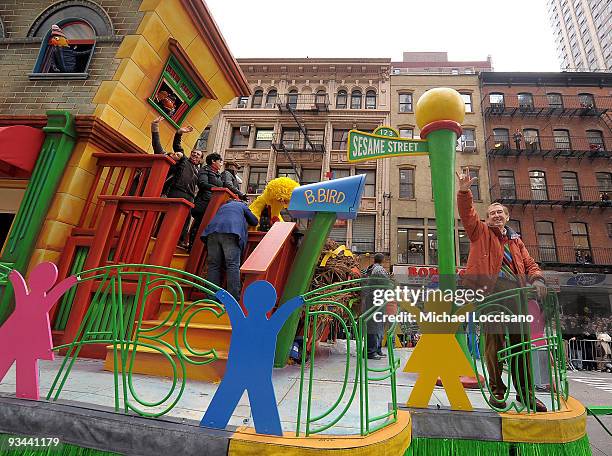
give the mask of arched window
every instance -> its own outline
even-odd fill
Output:
[[[323,106],[327,107],[329,104],[327,98],[327,94],[325,90],[324,89],[320,89],[316,91],[315,100],[315,104],[318,106],[316,107]]]
[[[67,20],[54,25],[45,35],[40,49],[39,54],[33,73],[86,73],[95,47],[95,31],[85,20]]]
[[[288,106],[292,107],[291,108],[295,109],[297,108],[298,100],[298,90],[296,89],[291,89],[288,93],[287,102]]]
[[[47,8],[34,22],[26,36],[43,38],[38,58],[33,71],[34,75],[42,73],[78,73],[83,78],[87,77],[86,73],[89,63],[94,52],[96,37],[105,36],[114,36],[114,31],[112,23],[107,13],[97,3],[87,0],[64,0],[56,3]],[[60,28],[52,31],[54,25]]]
[[[362,93],[361,91],[356,89],[352,91],[351,96],[351,109],[361,109],[362,107]]]
[[[274,108],[277,100],[277,95],[278,93],[276,89],[270,89],[267,94],[266,99],[266,103],[265,107],[268,108]]]
[[[346,109],[347,107],[347,98],[348,98],[346,90],[339,90],[337,94],[336,101],[336,108],[339,109]]]
[[[365,105],[366,109],[376,109],[376,92],[373,90],[368,90],[366,93],[366,101]]]
[[[536,221],[536,231],[540,261],[544,263],[557,263],[557,255],[553,224],[549,221]]]
[[[254,92],[252,100],[252,108],[259,108],[262,106],[263,98],[263,90],[259,89]]]

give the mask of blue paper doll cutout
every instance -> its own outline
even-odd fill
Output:
[[[287,319],[293,312],[304,304],[303,296],[295,297],[280,306],[268,320],[267,314],[276,302],[277,294],[272,284],[263,280],[252,283],[245,291],[243,299],[247,312],[246,316],[236,300],[226,290],[219,290],[215,296],[224,304],[232,326],[232,333],[229,350],[226,372],[200,424],[207,427],[221,429],[225,428],[244,391],[248,393],[256,433],[283,436],[272,380],[272,373],[277,335]]]

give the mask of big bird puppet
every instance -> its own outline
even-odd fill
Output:
[[[248,207],[259,220],[259,225],[256,229],[262,231],[267,231],[271,225],[277,221],[283,221],[280,212],[288,207],[292,192],[299,184],[293,180],[287,177],[279,177],[270,181],[266,186],[262,194]]]

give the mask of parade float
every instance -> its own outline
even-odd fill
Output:
[[[241,272],[244,282],[242,299],[238,303],[220,287],[205,280],[206,246],[198,240],[190,255],[177,254],[176,243],[189,204],[182,202],[170,209],[172,199],[160,198],[162,179],[152,179],[167,169],[166,158],[142,157],[141,164],[150,177],[130,196],[131,162],[126,158],[123,174],[99,173],[82,217],[97,234],[86,241],[71,238],[58,265],[43,261],[25,277],[14,268],[3,265],[2,278],[14,297],[14,310],[0,327],[0,374],[5,384],[16,361],[14,391],[0,395],[0,449],[11,452],[19,439],[58,440],[59,447],[39,449],[67,454],[271,454],[298,454],[479,455],[589,455],[585,407],[569,395],[555,294],[551,293],[542,304],[543,330],[536,336],[526,327],[520,350],[507,347],[498,354],[510,374],[520,356],[534,360],[536,351],[543,354],[547,391],[530,393],[546,402],[550,412],[536,414],[526,401],[512,401],[502,410],[490,404],[485,368],[456,325],[442,331],[426,330],[406,362],[394,348],[395,324],[386,329],[388,356],[383,363],[367,359],[367,324],[379,309],[375,307],[355,316],[342,297],[371,287],[365,279],[355,278],[314,288],[311,283],[335,220],[356,218],[366,178],[360,175],[296,187],[287,205],[292,217],[312,219],[301,240],[294,222],[276,221],[267,232],[251,231]],[[439,248],[439,289],[457,289],[454,252],[455,144],[465,112],[460,95],[452,89],[434,89],[422,96],[415,108],[422,139],[401,139],[393,128],[382,127],[370,134],[351,130],[348,143],[349,161],[377,159],[399,155],[428,155],[431,165]],[[103,367],[112,374],[111,398],[105,407],[82,401],[63,401],[72,377],[91,382]],[[329,370],[328,359],[317,357],[318,319],[336,320],[348,342],[338,370]],[[173,419],[173,410],[195,398],[185,392],[193,386],[209,390],[212,399],[196,420]],[[471,310],[477,313],[511,298],[525,313],[533,290],[525,287],[491,295]],[[136,385],[144,377],[153,379],[166,376],[166,393],[154,398],[139,392]],[[246,390],[254,423],[237,425],[230,420]],[[203,220],[204,226],[226,200],[236,197],[225,189],[216,189]],[[303,328],[300,366],[285,367],[301,320]],[[434,300],[423,303],[425,308],[459,315],[468,309]],[[279,402],[277,377],[290,370],[296,381]],[[162,227],[166,236],[154,239],[152,230],[161,208],[167,212]],[[38,360],[53,360],[53,374],[40,381]],[[82,378],[80,363],[89,358],[105,360]],[[461,378],[472,377],[480,385],[475,395],[466,393]],[[335,396],[320,387],[331,377],[340,387]],[[436,382],[447,403],[431,406]],[[407,387],[405,372],[417,374],[416,383]],[[98,156],[98,166],[105,166],[106,156]]]

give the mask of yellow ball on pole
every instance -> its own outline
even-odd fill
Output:
[[[451,88],[435,88],[427,91],[420,97],[416,105],[415,113],[417,126],[421,129],[426,125],[435,121],[444,120],[452,120],[460,124],[464,121],[465,115],[465,104],[460,94],[455,90]]]

